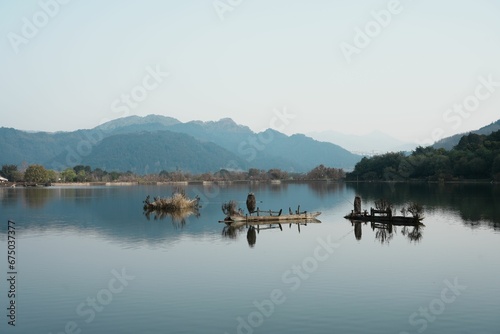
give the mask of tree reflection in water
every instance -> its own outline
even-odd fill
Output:
[[[162,220],[166,218],[166,217],[170,217],[173,225],[177,228],[183,228],[187,223],[187,218],[193,215],[198,218],[200,215],[197,210],[178,210],[169,212],[169,211],[159,209],[155,210],[148,210],[144,211],[144,214],[149,221],[152,214],[154,220]]]
[[[232,239],[236,239],[238,235],[238,233],[244,229],[244,226],[243,226],[236,228],[234,226],[230,225],[225,225],[223,228],[222,232],[222,236]]]

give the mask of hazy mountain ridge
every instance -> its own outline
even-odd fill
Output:
[[[53,133],[41,132],[26,132],[14,129],[0,128],[0,153],[0,164],[38,163],[52,169],[62,169],[79,164],[89,165],[94,168],[101,168],[106,170],[131,171],[139,173],[155,173],[159,171],[180,169],[195,173],[216,171],[223,168],[247,169],[251,167],[262,169],[278,168],[286,171],[305,172],[321,164],[333,167],[351,169],[362,157],[353,154],[337,145],[319,142],[303,135],[288,136],[277,131],[269,129],[260,133],[255,133],[247,127],[236,123],[230,118],[207,122],[195,121],[183,123],[173,118],[155,115],[150,115],[145,117],[131,116],[107,122],[92,129]]]
[[[432,147],[437,149],[442,148],[447,149],[445,150],[450,150],[457,145],[458,145],[462,137],[470,133],[481,135],[488,135],[496,131],[500,130],[500,118],[499,120],[481,128],[477,130],[472,131],[458,134],[448,137],[442,139],[433,144]]]
[[[401,141],[386,134],[380,131],[376,131],[363,135],[346,134],[331,130],[326,131],[308,133],[309,136],[316,140],[326,142],[334,143],[352,152],[367,154],[378,154],[388,152],[411,151],[418,145],[415,143],[410,143]]]
[[[269,129],[263,132],[272,139],[272,144],[268,145],[264,148],[263,152],[272,156],[276,156],[282,159],[298,159],[299,168],[309,170],[321,164],[329,166],[334,166],[338,168],[350,169],[360,160],[360,156],[356,155],[337,145],[331,143],[321,142],[315,140],[302,134],[295,134],[289,137],[275,130]],[[288,148],[292,146],[292,151]]]

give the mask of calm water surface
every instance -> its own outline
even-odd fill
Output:
[[[98,187],[25,189],[0,189],[0,267],[4,278],[0,286],[2,316],[0,332],[31,333],[420,333],[500,333],[500,187],[493,185],[442,185],[342,184],[312,183],[308,184],[204,186],[188,186],[184,189],[189,196],[199,195],[203,200],[199,216],[190,216],[182,220],[143,215],[142,202],[146,196],[169,196],[174,188],[169,186]],[[260,229],[255,235],[255,244],[249,245],[246,228],[228,231],[218,220],[223,218],[221,204],[232,199],[237,200],[243,209],[248,191],[254,191],[260,209],[297,209],[322,212],[319,223],[283,225],[283,229]],[[354,195],[360,195],[367,210],[377,198],[388,198],[398,210],[408,201],[417,201],[425,206],[425,227],[420,229],[395,227],[391,230],[374,228],[369,223],[354,226],[342,217],[351,210]],[[8,294],[7,231],[8,219],[16,222],[16,327],[8,326]]]

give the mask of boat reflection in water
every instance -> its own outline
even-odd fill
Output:
[[[274,229],[280,229],[280,231],[283,231],[283,225],[287,225],[291,228],[296,226],[299,233],[301,232],[301,226],[306,226],[309,224],[321,223],[321,221],[317,219],[308,219],[302,220],[281,222],[277,221],[271,222],[238,222],[226,223],[222,230],[222,236],[232,239],[236,239],[238,235],[242,233],[246,230],[248,244],[252,249],[256,243],[257,235],[262,231]]]
[[[389,244],[393,237],[398,234],[398,227],[401,228],[399,232],[411,242],[417,243],[421,241],[423,237],[423,230],[426,225],[420,224],[422,223],[410,225],[399,225],[386,223],[374,222],[370,222],[370,226],[373,231],[375,231],[375,239],[379,241],[382,244]],[[368,222],[355,221],[351,221],[351,225],[353,226],[354,230],[355,239],[359,241],[362,239],[362,225],[368,225]]]

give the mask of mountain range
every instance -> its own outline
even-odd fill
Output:
[[[276,168],[291,172],[306,172],[321,164],[331,167],[350,169],[362,158],[333,143],[321,142],[301,134],[287,135],[271,129],[256,133],[246,126],[240,125],[228,118],[210,122],[192,121],[184,123],[174,118],[156,115],[150,115],[145,117],[131,116],[110,121],[94,128],[67,132],[29,132],[8,128],[0,128],[0,164],[40,164],[47,168],[60,170],[77,165],[87,165],[109,171],[131,171],[138,174],[157,173],[163,170],[169,171],[180,170],[193,173],[215,172],[221,169],[244,170],[255,168],[266,170]]]

